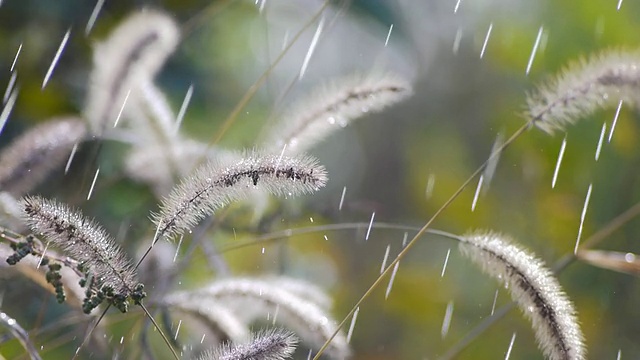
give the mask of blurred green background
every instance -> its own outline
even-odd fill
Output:
[[[498,133],[508,136],[522,124],[526,93],[573,61],[609,49],[635,50],[640,44],[640,3],[607,1],[471,1],[361,0],[348,3],[334,1],[324,13],[325,27],[303,78],[298,77],[317,24],[313,24],[285,56],[219,143],[228,149],[259,147],[259,137],[286,108],[316,86],[347,75],[383,69],[397,72],[413,81],[415,95],[404,103],[356,122],[310,151],[327,166],[331,181],[320,194],[303,198],[294,209],[271,207],[262,222],[252,222],[251,203],[233,207],[223,223],[207,236],[220,247],[284,229],[349,222],[368,222],[375,211],[375,221],[420,227],[488,156]],[[4,1],[0,5],[0,88],[10,81],[10,68],[19,46],[23,45],[16,66],[19,91],[16,105],[0,137],[0,148],[24,130],[57,115],[82,113],[92,60],[91,47],[131,11],[145,7],[163,8],[185,28],[183,40],[157,79],[177,113],[188,86],[194,85],[194,96],[185,118],[183,133],[205,142],[212,140],[235,105],[322,3],[314,0],[286,1],[106,1],[93,29],[85,36],[85,27],[95,4],[91,1]],[[636,111],[623,107],[611,143],[605,143],[599,161],[593,160],[603,121],[610,125],[616,109],[602,110],[568,129],[566,154],[554,190],[551,181],[564,133],[550,136],[534,128],[523,135],[502,156],[491,184],[471,212],[475,181],[437,220],[433,227],[459,234],[475,229],[491,229],[509,234],[550,264],[574,249],[587,187],[594,186],[582,236],[584,240],[640,200],[640,135]],[[436,359],[490,314],[498,284],[478,271],[455,251],[455,242],[426,235],[402,262],[389,298],[385,300],[386,280],[361,307],[352,340],[354,359]],[[374,229],[365,242],[366,227],[342,231],[319,231],[264,246],[258,245],[223,253],[234,275],[252,275],[281,273],[318,283],[335,297],[334,317],[340,321],[377,276],[388,244],[392,257],[400,251],[404,231]],[[95,165],[86,146],[69,174],[55,173],[37,192],[81,207],[86,214],[96,217],[113,234],[124,232],[124,247],[133,255],[153,229],[147,218],[158,202],[149,188],[122,177],[121,163],[127,146],[108,141],[99,160],[102,175],[92,199],[84,201]],[[574,262],[558,279],[576,306],[592,359],[640,358],[640,288],[635,277]],[[503,359],[514,331],[517,335],[511,359],[542,359],[528,322],[515,309],[460,353],[459,359]],[[26,283],[16,283],[14,273],[2,276],[3,308],[29,330],[63,319],[69,310],[54,303],[54,296]],[[70,326],[63,331],[39,333],[32,337],[45,358],[67,358],[76,348],[83,329]],[[125,358],[137,357],[129,328],[140,316],[124,317],[113,312],[112,349],[93,352],[93,358],[110,358],[113,351]],[[602,243],[598,248],[639,253],[640,221],[634,219]],[[175,289],[193,288],[216,278],[201,253],[181,275]],[[42,80],[66,30],[70,29],[70,40],[47,86],[41,90]],[[23,354],[14,340],[0,344],[0,353],[9,359]],[[543,28],[542,40],[529,74],[525,72],[539,28]],[[455,304],[450,328],[445,337],[440,332],[448,303]],[[496,305],[508,304],[509,294],[501,288]],[[448,250],[452,250],[444,277],[440,274]],[[344,186],[346,190],[344,208],[337,210]]]

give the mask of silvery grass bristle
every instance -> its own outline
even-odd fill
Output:
[[[196,170],[193,175],[183,180],[162,202],[159,213],[153,216],[154,222],[158,227],[158,234],[156,238],[164,237],[169,238],[189,230],[205,217],[229,203],[250,195],[254,188],[279,196],[292,196],[314,192],[325,186],[328,179],[325,169],[312,157],[301,155],[294,157],[266,154],[253,151],[248,153],[235,162],[224,161],[207,163]]]
[[[109,127],[113,127],[127,99],[127,95],[136,94],[139,90],[138,86],[153,79],[164,63],[167,57],[175,50],[180,38],[178,26],[168,15],[157,11],[146,9],[133,14],[126,19],[103,41],[96,44],[94,51],[94,67],[90,77],[90,84],[85,112],[85,116],[89,121],[95,135],[100,135]]]
[[[279,151],[286,146],[287,153],[297,153],[305,151],[324,139],[334,131],[344,128],[352,121],[368,114],[378,112],[403,100],[412,94],[412,88],[409,82],[397,75],[386,73],[373,73],[365,76],[354,76],[336,81],[312,92],[311,96],[300,101],[285,113],[281,121],[274,126],[267,138],[266,146],[273,151]]]
[[[245,344],[240,344],[232,345],[226,344],[213,350],[209,351],[199,358],[201,360],[282,360],[290,358],[293,354],[298,341],[295,335],[285,330],[279,329],[273,329],[260,332],[255,335]]]
[[[336,322],[330,315],[327,310],[320,307],[311,299],[302,298],[291,292],[279,287],[273,281],[253,278],[235,278],[217,281],[204,288],[172,294],[171,297],[179,297],[180,301],[193,302],[201,302],[208,299],[229,309],[245,323],[249,324],[257,320],[262,320],[269,316],[270,321],[289,328],[304,342],[318,350],[332,335],[336,328]],[[325,354],[334,359],[345,359],[349,357],[350,349],[343,332],[339,332],[330,344]]]
[[[515,245],[506,237],[497,233],[488,232],[471,234],[460,238],[460,251],[483,269],[484,272],[497,279],[507,286],[514,300],[532,324],[539,347],[547,358],[554,360],[577,360],[584,359],[586,351],[583,342],[583,336],[577,321],[575,309],[551,271],[545,266],[543,262],[519,246]]]
[[[87,270],[95,276],[96,285],[100,288],[107,285],[118,295],[128,297],[134,292],[137,285],[136,274],[130,261],[112,237],[108,235],[106,231],[93,220],[86,218],[79,212],[73,210],[64,204],[37,196],[30,196],[22,199],[21,203],[24,219],[31,230],[38,236],[43,236],[45,241],[50,242],[84,265]]]
[[[27,131],[2,150],[0,157],[0,190],[7,192],[15,196],[20,196],[30,191],[42,181],[53,170],[63,168],[74,146],[83,141],[87,131],[85,123],[77,118],[70,117],[68,118],[57,118],[36,126]]]
[[[31,360],[40,360],[42,359],[35,346],[31,339],[29,337],[29,333],[21,326],[19,322],[14,319],[4,312],[0,311],[0,327],[7,329],[12,336],[20,342],[20,343],[27,352]]]
[[[615,106],[621,101],[632,106],[638,106],[640,87],[640,52],[636,51],[629,52],[623,51],[605,51],[598,55],[574,63],[570,65],[558,75],[546,83],[540,85],[536,91],[528,96],[527,102],[526,119],[547,133],[552,134],[556,131],[562,131],[569,125],[594,112],[599,109]]]

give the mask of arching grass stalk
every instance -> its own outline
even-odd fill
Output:
[[[16,320],[12,318],[4,312],[0,312],[0,326],[1,326],[9,330],[9,331],[14,338],[18,340],[22,346],[29,355],[32,360],[41,360],[41,358],[33,343],[29,338],[28,334],[20,325]]]
[[[238,0],[228,0],[224,1],[215,1],[211,3],[188,20],[186,22],[182,27],[183,38],[185,38],[191,34],[194,30],[200,26],[202,26],[205,21],[212,18],[218,14],[224,9],[231,4]]]
[[[531,127],[532,121],[523,125],[517,130],[513,134],[510,138],[505,141],[501,146],[491,153],[487,160],[479,167],[471,175],[453,194],[431,217],[412,239],[409,242],[405,248],[395,257],[356,303],[340,323],[333,335],[320,349],[312,360],[318,360],[322,354],[326,349],[333,338],[337,335],[339,330],[345,325],[359,307],[382,282],[382,281],[391,271],[402,258],[409,252],[419,239],[431,226],[438,216],[446,210],[451,204],[467,187],[477,176],[483,172],[488,163],[496,157],[528,129]]]
[[[346,223],[332,224],[291,229],[284,230],[260,236],[253,240],[238,243],[234,242],[233,244],[226,246],[222,246],[219,250],[220,253],[224,253],[255,245],[273,242],[294,236],[318,232],[341,230],[360,229],[366,229],[371,224],[368,222],[355,222],[351,223]],[[370,227],[380,229],[400,230],[403,231],[420,231],[420,227],[397,224],[389,223],[374,223]],[[458,236],[445,231],[433,229],[427,229],[425,233],[456,239]]]

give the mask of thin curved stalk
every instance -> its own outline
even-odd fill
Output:
[[[18,340],[27,352],[32,360],[41,360],[41,358],[33,343],[31,341],[27,332],[20,325],[17,321],[9,316],[5,312],[0,312],[0,324],[9,330],[14,337]]]
[[[432,216],[396,257],[384,270],[351,309],[338,326],[334,334],[320,349],[312,360],[318,360],[322,354],[326,349],[331,341],[338,333],[359,307],[382,282],[382,281],[392,270],[401,259],[410,251],[417,241],[433,223],[466,188],[485,168],[489,162],[499,155],[512,143],[530,127],[532,123],[527,123],[522,126],[507,140],[500,147],[490,154],[488,158],[452,195]]]
[[[311,233],[327,231],[358,229],[362,228],[365,229],[371,224],[368,222],[354,222],[352,223],[345,223],[314,226],[284,230],[260,236],[253,240],[238,243],[236,242],[227,246],[222,246],[219,250],[220,253],[228,252],[255,245],[273,242],[289,237]],[[397,224],[389,223],[374,223],[370,227],[378,229],[385,229],[405,231],[420,231],[420,227]],[[453,239],[458,239],[458,236],[445,231],[433,229],[429,229],[424,232],[426,233],[441,236]]]

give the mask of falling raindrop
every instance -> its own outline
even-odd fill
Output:
[[[399,267],[400,262],[399,261],[395,263],[386,291],[385,295],[385,299],[387,299],[389,295],[392,288],[395,277]]]
[[[381,266],[380,273],[382,274],[384,270],[386,267],[386,265],[388,258],[390,250],[390,245],[387,245],[385,253]]]
[[[160,227],[162,226],[162,222],[160,221],[158,221],[152,242],[151,247],[153,247],[159,238],[158,239],[160,232]]]
[[[447,305],[443,322],[441,330],[441,336],[444,340],[449,330],[452,316],[454,308],[454,304],[453,301],[449,301]]]
[[[89,200],[91,197],[95,186],[96,180],[97,182],[98,175],[100,171],[100,168],[98,168],[95,174],[89,191],[87,196],[87,200]]]
[[[85,36],[89,35],[104,4],[105,0],[97,0],[97,2],[92,12],[85,28]]]
[[[120,109],[114,123],[113,127],[115,128],[117,125],[120,119],[126,104],[130,95],[131,91],[129,88]]]
[[[371,217],[370,222],[365,236],[365,240],[366,242],[369,238],[375,216],[375,212],[373,212]]]
[[[462,37],[463,33],[461,28],[458,28],[454,39],[453,45],[453,49],[452,49],[454,54],[457,54],[458,52]]]
[[[274,313],[272,321],[272,325],[275,326],[278,317],[280,306],[281,305],[277,304]]]
[[[443,277],[445,273],[447,266],[451,251],[451,249],[449,248],[446,255],[444,263],[442,269],[441,273],[441,277]]]
[[[616,360],[621,360],[621,349],[619,349],[617,355]]]
[[[513,347],[516,336],[516,333],[514,332],[510,341],[510,342],[505,358],[505,360],[508,360],[510,357],[511,352]]]
[[[7,101],[1,113],[0,114],[0,134],[1,134],[10,114],[15,104],[17,96],[17,90],[14,90],[13,92]]]
[[[44,78],[42,85],[42,90],[46,86],[52,74],[67,43],[70,35],[71,29],[71,28],[67,30],[67,31],[61,42],[59,47],[54,57]]]
[[[617,6],[617,11],[619,11],[621,7],[623,0],[619,0]]]
[[[488,190],[497,168],[502,153],[501,149],[504,143],[504,138],[501,132],[496,137],[494,142],[490,153],[490,157],[484,170],[482,175],[483,177],[483,181],[482,194],[485,194]]]
[[[616,127],[617,122],[620,112],[623,102],[624,101],[620,100],[617,107],[612,124],[608,138],[608,142],[612,142],[611,141],[615,127]]]
[[[14,87],[17,77],[17,72],[13,72],[11,76],[4,94],[3,99],[3,103],[6,103],[9,97],[13,91]]]
[[[526,68],[526,75],[528,75],[530,71],[536,54],[543,34],[543,28],[544,27],[540,26],[531,54]]]
[[[177,328],[174,336],[174,340],[177,340],[177,336],[178,337],[182,322],[182,320],[179,320]]]
[[[558,175],[563,158],[565,151],[567,140],[566,135],[561,145],[557,161],[552,180],[552,188],[555,188],[556,183]]]
[[[184,236],[182,235],[180,238],[174,254],[173,261],[175,263],[181,247],[183,240]]]
[[[284,35],[283,40],[282,49],[280,50],[284,51],[288,45],[289,34],[289,30],[286,30]]]
[[[454,14],[457,13],[458,10],[462,0],[457,0],[456,4],[454,8]]]
[[[277,161],[275,165],[276,170],[279,166],[284,155],[287,145],[288,144],[284,144],[283,148]],[[313,222],[313,219],[311,219],[311,222]]]
[[[75,143],[71,151],[70,155],[65,166],[65,168],[64,173],[67,174],[71,164],[76,152],[78,147],[78,143]]]
[[[321,34],[323,30],[325,19],[326,18],[322,17],[319,22],[318,26],[314,35],[312,39],[311,43],[304,60],[300,71],[298,79],[301,80],[305,73],[311,58],[314,52]]]
[[[574,250],[574,254],[577,253],[582,233],[583,227],[584,222],[592,191],[592,184],[590,184],[588,189],[580,219],[580,224],[577,237],[576,244]]]
[[[427,181],[426,189],[425,192],[425,196],[427,200],[430,199],[433,194],[433,190],[435,183],[435,175],[433,174],[429,174]]]
[[[489,39],[492,31],[493,23],[490,23],[488,30],[486,34],[484,42],[481,50],[480,57],[482,59],[486,50]]]
[[[471,208],[472,213],[475,209],[480,192],[482,188],[484,176],[482,174],[479,179],[477,187],[473,200]]]
[[[345,186],[344,185],[341,197],[339,204],[339,211],[341,211],[343,206],[344,201],[347,187]]]
[[[186,112],[192,97],[194,88],[192,83],[188,89],[186,93],[176,119],[174,133],[177,134],[180,128]]]
[[[13,72],[19,56],[21,52],[23,44],[21,43],[19,46],[15,56],[14,57],[12,64],[10,68],[10,71]]]
[[[603,125],[600,136],[597,146],[595,156],[595,161],[598,161],[602,147],[602,145],[606,131],[606,123],[603,123]]]
[[[50,243],[48,240],[38,262],[36,269],[39,269],[45,256],[47,250]]]
[[[495,293],[491,310],[490,315],[493,316],[495,311],[497,301],[499,290],[498,288]]]
[[[394,25],[392,24],[391,24],[386,38],[384,46],[387,47],[391,34],[393,30]]]
[[[350,326],[348,332],[346,340],[348,342],[346,343],[350,343],[353,333],[357,319],[359,311],[359,307],[358,306],[354,312]]]

